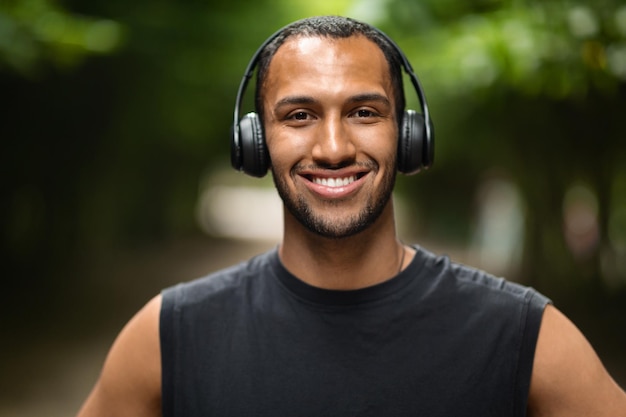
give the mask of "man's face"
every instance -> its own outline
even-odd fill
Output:
[[[288,212],[309,230],[322,236],[333,238],[347,237],[360,232],[375,222],[389,203],[396,176],[397,132],[393,92],[387,61],[379,48],[362,35],[343,39],[333,39],[318,37],[297,37],[289,39],[279,48],[271,62],[263,90],[265,136],[271,160],[274,182]]]

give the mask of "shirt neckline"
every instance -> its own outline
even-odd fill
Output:
[[[395,276],[385,281],[371,286],[353,290],[335,290],[320,288],[306,283],[287,270],[280,259],[276,248],[270,257],[270,264],[276,277],[280,284],[297,297],[311,303],[327,306],[350,306],[373,302],[383,299],[395,293],[418,278],[419,273],[425,261],[423,253],[418,246],[412,246],[416,252],[414,257],[407,267]]]

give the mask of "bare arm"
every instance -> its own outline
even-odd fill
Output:
[[[591,346],[578,329],[560,312],[550,304],[545,310],[538,339],[529,396],[529,416],[537,417],[546,416],[557,417],[561,416],[626,417],[626,395],[609,375]]]
[[[78,417],[102,417],[109,416],[148,417],[161,416],[161,375],[159,329],[159,320],[161,301],[161,296],[156,296],[128,322],[115,341],[107,357],[100,376],[93,389],[79,412]]]

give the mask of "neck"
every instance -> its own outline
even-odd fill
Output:
[[[300,279],[314,286],[327,289],[348,290],[362,288],[377,284],[393,277],[409,262],[413,252],[402,244],[396,234],[392,205],[390,203],[385,211],[373,225],[360,233],[346,238],[334,239],[319,236],[303,228],[295,219],[286,217],[284,238],[279,250],[281,260],[287,269]]]

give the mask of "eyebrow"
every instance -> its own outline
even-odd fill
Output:
[[[316,102],[315,98],[308,96],[287,96],[278,101],[274,107],[274,109],[278,109],[281,107],[291,105],[312,104]]]
[[[387,97],[382,95],[378,93],[363,93],[350,97],[348,101],[352,103],[373,102],[379,102],[387,106],[391,105],[390,101]]]
[[[390,100],[385,96],[378,93],[362,93],[349,97],[347,102],[352,103],[375,102],[379,102],[387,106],[391,106]],[[287,96],[278,101],[274,107],[275,111],[276,110],[284,106],[293,105],[313,104],[317,102],[317,100],[310,96]]]

